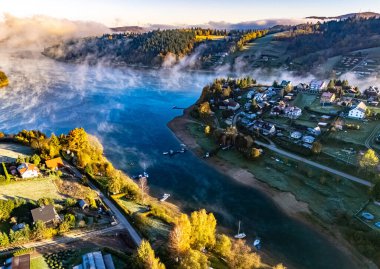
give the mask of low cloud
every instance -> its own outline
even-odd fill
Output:
[[[98,35],[105,33],[110,32],[109,28],[99,23],[86,21],[72,21],[65,19],[60,19],[44,16],[36,16],[22,18],[14,16],[10,14],[4,14],[2,19],[0,19],[0,46],[14,48],[36,48],[40,49],[44,47],[65,39],[76,38]]]

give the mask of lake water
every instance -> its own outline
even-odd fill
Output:
[[[179,142],[165,125],[182,111],[170,109],[175,105],[185,108],[196,101],[204,84],[213,81],[214,75],[195,73],[183,73],[167,71],[128,70],[99,67],[77,66],[54,62],[36,54],[1,52],[0,57],[0,68],[9,74],[11,86],[0,91],[0,130],[11,133],[24,129],[38,129],[48,133],[60,134],[76,127],[84,127],[88,132],[96,135],[104,145],[105,154],[114,165],[130,174],[140,173],[145,164],[150,175],[149,181],[153,195],[158,196],[165,192],[173,194],[169,201],[177,203],[186,211],[204,208],[215,213],[219,224],[232,234],[236,233],[238,219],[242,221],[242,229],[250,236],[256,232],[261,236],[265,249],[271,252],[283,262],[291,264],[296,268],[353,268],[344,254],[322,236],[305,225],[283,214],[270,199],[253,189],[237,183],[233,180],[219,173],[188,152],[171,158],[162,156],[163,151],[179,148]]]

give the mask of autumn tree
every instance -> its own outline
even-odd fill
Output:
[[[261,155],[260,150],[256,148],[252,148],[251,151],[250,155],[251,157],[251,158],[255,159],[259,157]]]
[[[370,149],[368,149],[364,154],[363,156],[359,158],[359,163],[360,167],[366,169],[366,170],[369,168],[373,169],[374,168],[379,164],[379,159],[376,154],[374,150]]]
[[[231,239],[227,236],[223,234],[219,234],[221,235],[217,235],[216,239],[216,243],[214,249],[217,254],[223,257],[228,257],[230,254],[232,244]]]
[[[148,193],[149,190],[147,178],[145,177],[140,177],[139,179],[139,183],[138,183],[140,190],[142,204],[146,203],[145,202],[145,198]]]
[[[237,240],[233,242],[230,255],[227,258],[227,262],[230,268],[239,269],[246,269],[259,268],[261,265],[261,257],[257,254],[252,252],[250,247],[244,243],[246,242],[242,240]]]
[[[189,249],[181,260],[179,268],[182,269],[207,269],[209,268],[207,256],[201,252],[196,250]]]
[[[200,103],[199,110],[201,116],[206,116],[210,114],[211,112],[211,108],[209,102],[205,102],[201,104]]]
[[[159,258],[156,258],[154,251],[151,246],[149,242],[143,239],[137,251],[136,258],[136,263],[139,268],[144,269],[165,269],[165,264],[161,263]]]
[[[286,267],[281,263],[276,265],[272,268],[275,269],[287,269],[287,267]]]
[[[176,219],[174,227],[170,233],[169,238],[169,248],[171,251],[172,255],[176,258],[180,257],[181,256],[190,249],[190,244],[191,232],[192,230],[190,221],[187,215],[186,214],[182,214]]]
[[[321,152],[322,148],[322,144],[320,142],[316,141],[315,141],[312,145],[311,151],[315,154],[319,154]]]
[[[204,131],[206,135],[209,135],[211,133],[211,129],[210,125],[208,125],[206,126]]]
[[[213,247],[215,244],[216,219],[212,213],[207,214],[206,209],[201,210],[192,212],[190,217],[191,227],[191,245],[194,249],[201,250],[206,247]]]
[[[10,241],[9,243],[9,238],[7,234],[3,232],[0,232],[0,245],[1,247],[5,247],[9,245]]]

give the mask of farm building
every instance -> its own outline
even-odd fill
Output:
[[[30,178],[37,177],[39,174],[39,170],[35,165],[28,163],[23,163],[17,167],[17,170],[20,174],[22,178]]]

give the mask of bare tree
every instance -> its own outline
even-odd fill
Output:
[[[145,202],[145,197],[146,195],[149,191],[148,182],[146,177],[144,176],[145,177],[140,177],[139,180],[139,186],[141,193],[141,197],[143,205]]]

